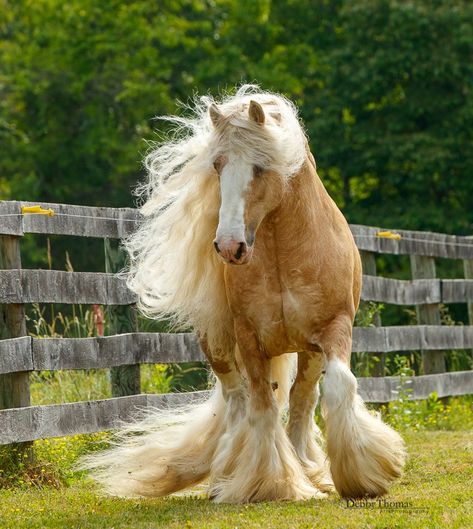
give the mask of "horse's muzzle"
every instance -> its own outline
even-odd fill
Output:
[[[249,246],[245,241],[238,241],[233,239],[227,240],[220,240],[214,239],[214,247],[219,256],[226,262],[230,264],[239,265],[247,264],[251,259],[253,251],[253,246]]]

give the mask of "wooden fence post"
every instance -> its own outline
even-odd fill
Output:
[[[412,277],[414,279],[432,279],[436,278],[436,267],[434,258],[420,255],[411,255],[410,258]],[[444,351],[430,351],[424,350],[422,353],[422,366],[423,374],[431,374],[442,373],[446,371],[446,367]],[[418,325],[441,325],[441,315],[438,302],[431,304],[424,304],[416,305],[417,321]]]
[[[30,405],[29,373],[25,371],[5,374],[0,375],[0,409],[25,407]],[[5,304],[0,307],[0,339],[15,338],[27,335],[24,304]],[[21,269],[20,238],[16,236],[0,235],[0,269]],[[33,459],[32,442],[13,444],[11,452],[12,460],[18,462],[26,458],[30,460]]]
[[[118,397],[138,394],[141,392],[140,375],[140,364],[112,367],[110,371],[111,381],[112,397]],[[132,306],[127,305],[121,306],[116,305],[106,307],[106,326],[110,334],[120,334],[134,332],[138,331],[136,313]],[[120,240],[104,239],[105,263],[105,269],[107,273],[116,273],[122,270],[126,262],[126,255],[120,247]]]
[[[362,250],[360,253],[362,264],[363,274],[374,276],[377,276],[377,271],[375,255],[376,253]],[[385,370],[385,353],[373,353],[372,356],[375,360],[374,364],[370,364],[370,375],[375,377],[380,376],[384,376]],[[374,326],[378,327],[382,325],[380,313],[376,312],[374,315],[373,322]]]
[[[465,259],[463,262],[464,268],[464,275],[465,279],[473,279],[473,260],[469,260]],[[473,303],[468,303],[468,311],[469,321],[470,325],[473,325]]]

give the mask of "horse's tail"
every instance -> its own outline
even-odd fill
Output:
[[[91,471],[91,476],[102,485],[107,493],[120,496],[163,496],[196,485],[207,477],[217,444],[223,432],[224,410],[224,401],[220,385],[217,381],[209,399],[202,403],[185,405],[177,409],[155,409],[147,414],[145,419],[128,425],[119,432],[111,448],[85,456],[79,463],[78,468]]]
[[[297,353],[286,353],[271,359],[271,380],[275,388],[276,398],[280,407],[285,407],[289,401],[289,394],[294,377],[297,364]]]

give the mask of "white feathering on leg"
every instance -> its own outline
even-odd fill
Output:
[[[401,475],[406,456],[404,442],[397,432],[381,421],[380,417],[370,413],[357,393],[357,383],[355,377],[344,363],[338,359],[328,361],[324,383],[324,411],[327,427],[327,449],[331,465],[331,472],[337,491],[344,497],[378,496],[386,493],[392,481]]]
[[[195,485],[208,476],[212,459],[218,442],[223,432],[224,404],[220,384],[217,383],[209,400],[199,404],[192,404],[176,409],[158,409],[147,413],[146,418],[140,422],[132,423],[119,432],[115,445],[109,449],[86,456],[79,462],[78,469],[91,470],[91,477],[101,484],[107,493],[119,496],[145,496],[149,497],[164,496]]]
[[[259,416],[244,417],[234,425],[233,430],[228,431],[228,436],[225,443],[220,443],[217,452],[221,450],[212,466],[210,481],[210,494],[216,502],[231,503],[241,503],[272,500],[300,500],[312,498],[322,498],[326,495],[313,487],[305,474],[275,410],[267,410]],[[218,465],[219,460],[222,464]]]

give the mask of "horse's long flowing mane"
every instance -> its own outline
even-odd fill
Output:
[[[193,117],[167,117],[163,118],[175,125],[175,132],[171,139],[159,144],[146,156],[145,164],[150,178],[137,189],[143,200],[141,210],[144,220],[139,229],[124,242],[130,256],[128,287],[138,295],[140,311],[151,317],[170,319],[177,327],[192,327],[212,343],[222,345],[226,335],[232,334],[232,324],[225,293],[223,274],[224,267],[213,248],[212,242],[217,228],[220,203],[218,180],[212,164],[220,153],[237,152],[253,163],[276,171],[288,179],[299,170],[304,160],[306,140],[294,106],[286,99],[278,95],[262,91],[255,85],[244,85],[234,95],[225,97],[217,105],[224,118],[222,125],[217,127],[212,124],[208,110],[213,101],[211,97],[204,97],[193,103]],[[250,100],[256,100],[265,109],[266,121],[263,128],[247,118]]]

